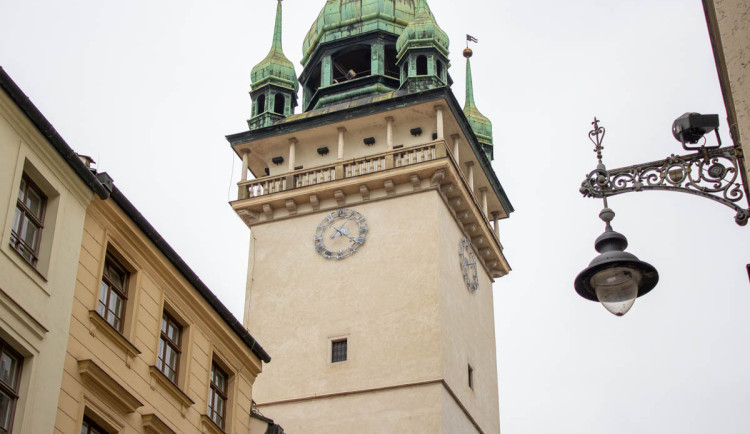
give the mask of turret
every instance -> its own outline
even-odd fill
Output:
[[[470,59],[474,53],[471,49],[466,48],[463,53],[466,60],[466,102],[463,110],[465,115],[486,156],[490,162],[494,159],[492,124],[490,120],[479,112],[476,106],[474,98],[472,73]]]
[[[297,94],[299,86],[293,64],[286,57],[283,52],[281,35],[282,27],[282,11],[281,0],[278,0],[272,45],[269,53],[261,62],[252,69],[251,76],[251,87],[252,111],[248,125],[250,130],[266,127],[272,125],[277,121],[293,114],[294,109],[297,105]]]
[[[414,19],[406,28],[398,39],[396,44],[397,54],[397,66],[400,71],[400,78],[401,88],[408,88],[410,92],[426,90],[449,85],[447,70],[449,66],[449,39],[447,35],[437,24],[425,0],[418,0]]]
[[[396,41],[409,23],[414,19],[416,2],[412,0],[328,0],[308,32],[303,44],[302,71],[299,80],[303,88],[303,112],[332,106],[365,97],[389,93],[398,89],[400,85],[399,72],[396,63]]]

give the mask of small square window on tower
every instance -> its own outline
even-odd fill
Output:
[[[347,339],[340,339],[331,342],[331,363],[343,362],[347,360]]]
[[[474,370],[471,365],[468,365],[468,385],[472,390],[474,387],[474,381],[473,374]]]

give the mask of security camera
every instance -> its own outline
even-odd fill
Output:
[[[673,137],[682,143],[684,149],[689,150],[695,150],[699,147],[688,147],[685,143],[693,144],[697,144],[704,136],[712,131],[716,131],[716,135],[720,147],[721,143],[718,133],[719,116],[715,114],[707,115],[702,115],[698,113],[686,113],[674,121],[672,127]]]

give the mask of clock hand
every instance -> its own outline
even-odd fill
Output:
[[[344,236],[348,238],[353,242],[355,243],[359,243],[359,242],[347,234],[343,232],[338,229],[334,228],[341,236]],[[329,238],[333,239],[336,235],[335,233]]]
[[[353,214],[350,214],[349,216],[342,224],[339,228],[339,230],[343,228],[346,224],[353,216]]]
[[[340,236],[345,236],[345,235],[341,230],[334,227],[335,232],[331,235],[330,239],[334,239],[337,235],[336,236],[336,231],[339,235]]]

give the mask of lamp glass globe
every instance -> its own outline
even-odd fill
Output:
[[[601,303],[608,311],[617,316],[621,316],[629,311],[638,295],[638,289],[642,276],[640,271],[626,267],[611,267],[598,272],[592,276],[590,281],[591,285],[594,289],[598,299]]]

